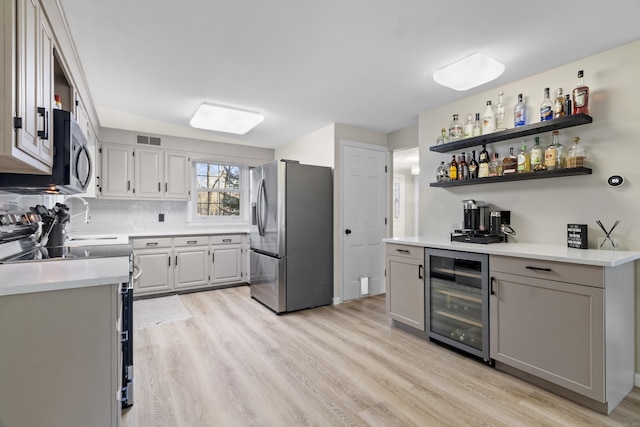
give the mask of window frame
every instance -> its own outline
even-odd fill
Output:
[[[227,161],[212,159],[194,159],[192,162],[192,170],[191,174],[192,182],[192,195],[189,208],[190,218],[190,222],[203,223],[244,223],[248,222],[249,186],[249,167],[241,162]],[[208,215],[204,216],[198,214],[198,171],[197,164],[202,164],[226,166],[236,166],[240,168],[239,185],[239,189],[224,189],[209,191],[212,192],[236,192],[240,193],[240,211],[239,215]]]

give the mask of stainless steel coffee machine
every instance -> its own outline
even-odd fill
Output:
[[[463,242],[484,244],[502,242],[506,241],[506,234],[516,234],[509,225],[510,219],[510,211],[492,210],[490,206],[482,202],[471,199],[467,199],[463,201],[463,228],[460,230],[454,230],[451,234],[451,240]]]

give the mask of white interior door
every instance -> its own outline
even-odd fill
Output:
[[[387,153],[385,148],[354,143],[344,142],[342,146],[342,166],[343,188],[341,204],[343,213],[342,229],[342,299],[345,301],[363,296],[384,293],[384,251],[382,239],[386,236]]]

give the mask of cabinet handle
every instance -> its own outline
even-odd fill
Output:
[[[404,254],[410,254],[410,251],[409,250],[401,249],[396,249],[396,251]]]
[[[171,264],[171,256],[169,256],[168,259],[168,265],[170,268]]]
[[[212,256],[212,263],[216,262],[215,261],[215,253],[213,253]]]
[[[176,254],[175,259],[175,265],[177,268],[178,264],[178,257]]]
[[[127,191],[130,191],[131,189],[131,185],[130,181],[127,181]]]
[[[546,268],[530,266],[525,266],[526,269],[534,270],[539,271],[551,272],[553,270],[550,268]]]
[[[229,238],[230,239],[223,239],[222,241],[225,243],[231,242],[233,240]]]
[[[494,289],[494,287],[495,277],[491,277],[490,280],[490,293],[491,295],[495,295],[496,293]]]
[[[161,192],[161,184],[162,183],[158,182],[158,193]]]
[[[147,242],[146,245],[148,247],[154,247],[158,245],[158,243],[156,242]]]
[[[165,192],[168,192],[168,184],[169,183],[165,182]]]
[[[186,244],[192,245],[197,244],[197,240],[191,240],[186,242],[188,243]]]
[[[48,123],[49,119],[48,118],[48,111],[43,107],[38,107],[37,109],[37,113],[43,117],[44,121],[44,127],[43,125],[44,130],[39,130],[37,133],[38,137],[44,140],[48,140],[48,127],[49,129]]]
[[[423,266],[421,265],[419,265],[418,272],[418,277],[419,279],[423,279],[424,278],[423,275]]]

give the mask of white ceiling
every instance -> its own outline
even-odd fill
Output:
[[[617,0],[612,3],[578,0],[540,0],[535,2],[450,0],[269,0],[61,0],[102,125],[117,128],[116,113],[169,124],[174,134],[194,135],[187,122],[202,101],[261,111],[265,116],[264,122],[244,136],[199,132],[201,138],[274,148],[331,123],[342,123],[385,133],[416,124],[419,112],[627,43],[640,39],[640,0]],[[506,63],[506,71],[498,80],[467,92],[457,92],[437,85],[431,78],[433,71],[478,50]]]

